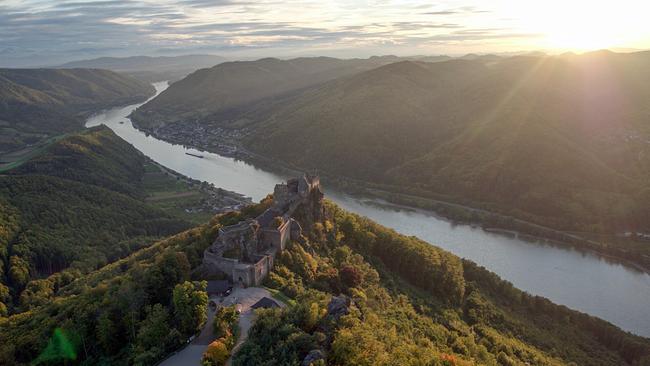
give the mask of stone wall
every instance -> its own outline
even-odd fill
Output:
[[[236,259],[225,258],[207,251],[204,254],[204,266],[210,274],[224,273],[229,276],[234,283],[242,282],[240,283],[245,286],[259,286],[265,277],[266,277],[273,266],[275,251],[270,251],[263,255],[258,256],[256,263],[243,263]]]
[[[204,252],[203,264],[210,274],[224,273],[232,278],[232,274],[235,267],[239,264],[239,260],[235,259],[227,258],[215,254],[208,250]]]
[[[220,229],[219,235],[211,247],[205,250],[203,261],[205,267],[211,272],[222,272],[229,276],[233,282],[240,282],[247,286],[256,286],[261,283],[273,266],[275,255],[285,249],[288,240],[299,240],[301,233],[300,224],[291,217],[294,212],[299,206],[306,204],[311,211],[315,206],[321,207],[322,194],[318,177],[311,175],[304,176],[288,180],[286,184],[279,184],[275,187],[273,204],[268,210],[254,220],[248,220]],[[223,258],[224,251],[239,247],[241,255],[239,259]],[[278,227],[279,221],[277,217],[282,219]]]

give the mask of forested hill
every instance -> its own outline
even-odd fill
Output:
[[[601,51],[596,53],[547,57],[519,56],[488,62],[472,60],[454,60],[438,63],[398,62],[334,81],[304,92],[292,99],[269,108],[246,126],[253,131],[246,141],[246,147],[260,154],[306,169],[316,168],[333,177],[343,176],[383,185],[391,190],[467,203],[561,229],[618,232],[626,230],[650,231],[650,113],[650,82],[650,52],[623,54]]]
[[[107,128],[102,126],[69,136],[54,143],[41,155],[0,176],[0,314],[25,311],[49,301],[49,297],[61,286],[83,273],[118,259],[160,238],[188,228],[191,224],[145,202],[145,191],[143,186],[146,158],[138,151]]]
[[[368,59],[356,59],[346,60],[324,57],[285,59],[266,58],[254,61],[225,62],[211,68],[201,69],[174,83],[156,98],[136,110],[131,117],[144,129],[151,129],[164,124],[199,119],[209,121],[231,120],[235,122],[239,119],[239,115],[253,104],[268,98],[281,98],[307,87],[312,86],[340,77],[350,75],[392,62],[396,58],[390,57],[375,57]]]
[[[233,365],[300,365],[309,357],[318,365],[632,365],[647,365],[650,360],[650,340],[628,334],[605,322],[523,293],[486,270],[415,238],[403,236],[326,202],[324,220],[315,222],[308,209],[299,208],[295,214],[303,229],[300,240],[292,242],[278,258],[265,284],[281,295],[288,304],[286,309],[258,310],[247,341],[234,357]],[[203,250],[213,242],[220,227],[258,216],[270,203],[269,199],[240,211],[217,216],[209,223],[166,239],[60,287],[55,298],[27,313],[0,319],[0,363],[22,365],[65,361],[70,364],[154,365],[184,344],[185,340],[203,325],[207,303],[204,283],[187,281],[203,279],[199,271]],[[225,329],[222,340],[233,336]],[[214,329],[223,329],[218,317]]]
[[[78,130],[83,127],[85,114],[110,107],[141,102],[155,93],[152,85],[112,71],[95,69],[72,69],[68,70],[46,69],[0,69],[0,130],[3,136],[0,140],[0,152],[31,142],[38,141],[38,135],[54,135]]]

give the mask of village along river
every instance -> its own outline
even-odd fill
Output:
[[[413,235],[462,257],[473,261],[511,282],[516,287],[535,295],[546,297],[554,302],[604,319],[626,330],[650,338],[650,275],[629,267],[606,260],[594,254],[581,252],[573,249],[546,245],[486,232],[481,229],[465,225],[455,225],[426,211],[406,209],[374,200],[361,198],[329,190],[325,186],[326,196],[345,209],[364,216],[406,235]],[[126,117],[140,104],[136,104],[103,112],[88,119],[86,127],[105,124],[117,134],[155,161],[189,177],[212,183],[218,187],[244,194],[258,201],[272,191],[275,184],[287,178],[257,168],[242,161],[173,144],[148,136],[134,128]],[[155,83],[156,88],[159,93],[166,88],[166,83]],[[200,154],[205,158],[198,158],[184,153]]]

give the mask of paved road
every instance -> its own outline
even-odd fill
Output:
[[[225,305],[236,303],[239,304],[241,312],[239,319],[239,336],[232,351],[233,356],[235,354],[246,340],[254,319],[254,312],[251,306],[264,297],[272,298],[269,291],[265,289],[256,287],[251,287],[249,288],[235,288],[232,293],[224,302]],[[230,366],[232,363],[232,357],[226,362],[226,366]],[[286,306],[285,304],[275,299],[274,300],[282,307]]]
[[[207,320],[200,334],[187,346],[175,354],[163,361],[159,366],[175,366],[196,365],[200,365],[200,361],[203,353],[207,347],[214,339],[212,323],[216,312],[212,310],[208,305],[207,313],[208,315]],[[217,297],[213,297],[208,300],[211,300],[218,304],[222,300]]]
[[[200,361],[205,350],[207,346],[205,345],[196,345],[190,344],[180,351],[169,358],[162,362],[159,366],[181,366],[200,365]]]
[[[233,350],[233,355],[240,348],[247,338],[249,330],[254,319],[254,314],[251,306],[264,297],[272,298],[268,290],[256,287],[249,288],[234,288],[230,296],[226,297],[221,304],[227,306],[237,304],[241,312],[239,322],[239,336]],[[208,306],[208,319],[200,334],[187,346],[161,363],[159,366],[199,366],[202,355],[209,344],[215,339],[212,324],[215,314]],[[209,299],[216,303],[220,303],[220,298],[214,297]],[[285,304],[274,299],[282,308]],[[226,365],[231,365],[231,359],[229,359]]]

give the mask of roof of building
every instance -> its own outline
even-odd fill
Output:
[[[208,294],[217,294],[226,292],[227,290],[232,288],[232,285],[226,280],[214,280],[212,281],[208,281],[207,286],[207,290]]]
[[[251,306],[251,308],[255,309],[262,308],[278,308],[279,306],[275,301],[267,297],[264,297],[261,299],[256,303]]]

